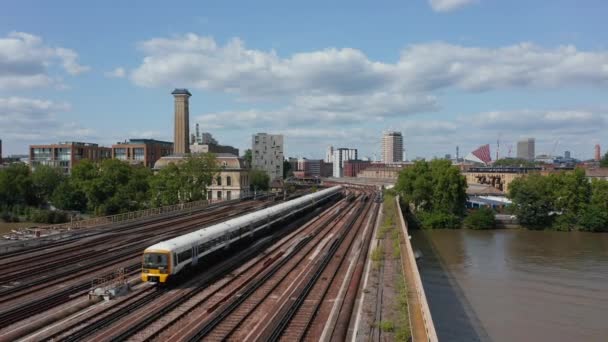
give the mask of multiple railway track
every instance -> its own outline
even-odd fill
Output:
[[[146,246],[241,213],[261,208],[269,203],[240,203],[233,207],[219,208],[187,217],[176,217],[167,222],[153,222],[90,237],[72,243],[59,243],[48,250],[39,249],[29,253],[13,253],[0,261],[7,271],[7,281],[3,278],[0,290],[0,335],[28,340],[79,341],[128,341],[265,340],[341,340],[345,339],[361,273],[358,266],[365,260],[378,209],[373,190],[366,189],[346,189],[341,200],[328,203],[314,211],[285,224],[267,235],[257,239],[230,254],[204,260],[205,266],[171,285],[162,287],[134,282],[130,294],[109,302],[96,304],[41,327],[26,329],[23,320],[34,315],[43,316],[45,311],[81,297],[89,291],[91,275],[104,275],[116,268],[125,268],[126,277],[135,277],[140,271],[141,253]],[[23,268],[18,267],[14,262],[23,262]],[[73,243],[85,246],[78,249]]]

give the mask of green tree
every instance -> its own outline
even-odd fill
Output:
[[[496,167],[521,167],[519,166],[528,167],[533,167],[537,165],[533,162],[525,159],[519,158],[502,158],[504,159],[499,159],[495,161],[492,165]]]
[[[469,213],[463,222],[464,226],[470,229],[494,229],[496,226],[495,215],[494,211],[490,208],[486,207],[482,207]]]
[[[56,207],[60,209],[66,210],[85,211],[87,208],[87,197],[85,193],[74,185],[72,180],[70,179],[60,183],[54,191],[51,197],[51,203]]]
[[[171,163],[160,171],[156,176],[152,177],[150,186],[152,195],[152,201],[153,205],[160,206],[199,200],[206,198],[207,188],[218,174],[221,169],[217,166],[217,160],[214,154],[208,153],[186,157],[184,162],[177,164]]]
[[[513,202],[513,212],[518,218],[520,224],[527,227],[537,229],[541,229],[549,227],[552,222],[552,216],[549,215],[553,210],[554,195],[552,190],[550,178],[542,176],[538,174],[532,174],[528,176],[516,179],[510,184],[508,196]]]
[[[429,161],[418,161],[411,167],[407,168],[400,172],[395,188],[403,200],[414,212],[425,228],[445,228],[458,227],[461,218],[465,213],[466,201],[466,179],[461,174],[459,169],[446,160],[437,160]]]
[[[579,223],[582,229],[583,230],[595,232],[608,232],[608,212],[605,208],[600,205],[594,203],[587,206],[583,209],[580,215],[579,219]]]
[[[288,162],[290,161],[284,160],[283,163],[283,179],[285,179],[293,175],[292,167],[291,163]]]
[[[32,173],[32,179],[33,187],[37,202],[40,204],[45,204],[49,201],[55,190],[65,179],[65,177],[59,169],[48,166],[42,165],[37,167]]]
[[[252,191],[268,191],[270,184],[270,178],[265,171],[257,170],[251,170],[249,175],[250,183],[250,187]]]
[[[584,169],[577,168],[574,172],[570,172],[550,175],[547,179],[547,186],[550,186],[553,191],[553,201],[554,205],[553,209],[560,214],[555,220],[554,228],[558,230],[572,230],[577,228],[580,214],[590,201],[591,197],[591,184],[586,178]]]
[[[251,167],[252,165],[252,151],[251,149],[247,149],[246,151],[245,149],[244,157],[243,157],[248,167]]]
[[[16,205],[38,205],[34,189],[30,170],[27,165],[20,163],[14,163],[5,168],[0,171],[0,206],[7,207],[12,207]]]
[[[608,167],[608,151],[600,161],[600,167]]]

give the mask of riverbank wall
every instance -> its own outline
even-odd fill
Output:
[[[405,276],[408,293],[408,307],[410,320],[410,324],[412,331],[412,339],[414,342],[423,341],[436,342],[438,340],[430,310],[412,247],[408,230],[407,222],[404,217],[400,204],[399,197],[396,197],[396,204],[399,220],[397,223],[402,232],[404,240],[402,244],[402,253],[401,253],[403,272]]]

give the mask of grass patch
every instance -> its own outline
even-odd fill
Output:
[[[381,266],[384,259],[384,248],[380,245],[375,248],[374,249],[371,254],[371,259],[373,262],[374,266],[376,269],[380,267]]]
[[[394,328],[394,323],[391,321],[380,321],[379,325],[378,323],[378,328],[383,332],[393,332],[395,327]]]
[[[411,336],[411,329],[409,323],[408,298],[407,300],[407,288],[404,280],[403,275],[397,278],[396,284],[397,298],[396,304],[397,318],[397,323],[395,327],[395,341],[408,341]]]

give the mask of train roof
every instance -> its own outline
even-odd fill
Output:
[[[326,189],[291,200],[287,202],[280,203],[270,207],[213,225],[176,237],[172,239],[160,242],[145,249],[164,250],[173,250],[182,247],[192,245],[193,241],[200,241],[201,239],[210,238],[222,235],[225,231],[246,226],[251,222],[283,211],[291,208],[295,208],[300,205],[312,199],[324,197],[341,189],[343,186],[336,186]]]

